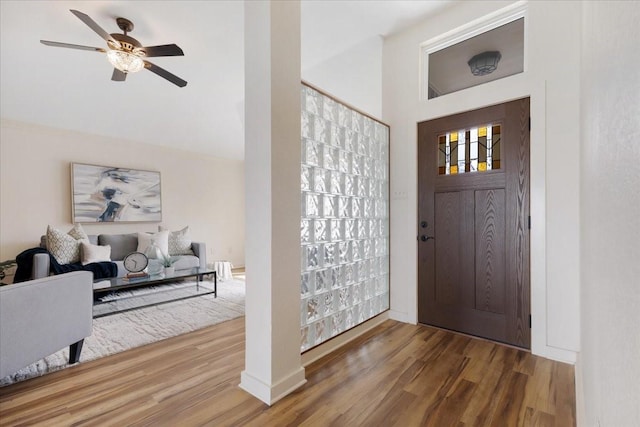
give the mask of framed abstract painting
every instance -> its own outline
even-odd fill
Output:
[[[162,222],[161,185],[160,172],[106,166],[72,163],[71,168],[72,194],[72,222],[77,223],[114,222],[122,223],[127,222]]]

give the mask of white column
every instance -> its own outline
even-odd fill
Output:
[[[245,170],[246,192],[246,356],[240,387],[270,405],[288,394],[306,382],[300,355],[300,208],[300,134],[300,89],[301,85],[300,62],[300,2],[296,1],[245,1]]]

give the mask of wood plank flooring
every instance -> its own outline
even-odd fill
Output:
[[[244,366],[244,319],[240,318],[204,329],[60,371],[0,389],[0,425],[93,426],[403,426],[575,426],[575,400],[573,367],[534,356],[525,351],[429,327],[404,324],[389,320],[345,347],[308,366],[306,370],[307,384],[270,408],[239,388],[240,373]]]

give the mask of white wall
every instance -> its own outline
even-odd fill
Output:
[[[163,218],[162,224],[173,230],[189,225],[192,239],[206,242],[208,260],[225,259],[238,266],[244,266],[244,166],[242,161],[227,160],[190,152],[33,125],[3,119],[1,123],[0,146],[0,260],[14,259],[20,251],[39,245],[41,235],[45,233],[48,223],[65,231],[71,228],[71,196],[70,163],[74,162],[161,171]],[[83,227],[89,234],[157,231],[157,223],[134,224],[88,224]]]
[[[583,387],[578,389],[578,416],[585,415],[580,425],[628,427],[640,425],[640,141],[640,56],[638,52],[640,11],[640,2],[608,2],[585,2],[583,15],[581,128],[582,132],[581,161],[581,275],[582,347],[576,373]]]
[[[423,121],[527,96],[531,97],[532,130],[531,135],[531,227],[532,349],[534,353],[574,363],[579,344],[579,128],[580,2],[528,2],[528,15],[525,21],[526,69],[524,73],[427,101],[419,100],[419,81],[420,44],[448,32],[513,3],[509,2],[483,1],[479,2],[463,2],[408,30],[385,39],[383,53],[383,120],[391,125],[391,317],[410,322],[417,322],[416,245],[417,225],[416,123]]]
[[[302,79],[370,115],[378,118],[382,117],[382,38],[374,37],[360,43],[352,48],[316,65],[310,66],[302,64]]]

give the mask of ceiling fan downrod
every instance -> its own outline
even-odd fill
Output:
[[[124,33],[124,35],[127,35],[127,33],[133,31],[134,27],[133,22],[125,18],[119,17],[115,20],[118,26]]]

